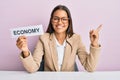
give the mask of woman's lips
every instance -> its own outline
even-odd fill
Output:
[[[59,29],[63,28],[63,26],[55,26]]]

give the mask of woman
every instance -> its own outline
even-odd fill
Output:
[[[35,72],[39,69],[40,65],[41,60],[42,62],[42,58],[44,55],[44,71],[74,71],[75,69],[75,63],[76,55],[78,55],[78,57],[82,65],[84,66],[85,70],[90,71],[90,72],[95,70],[99,55],[100,50],[100,46],[98,42],[99,36],[99,34],[98,33],[101,27],[101,25],[95,30],[91,30],[90,33],[90,39],[91,43],[90,48],[90,54],[87,53],[85,47],[82,42],[81,39],[81,37],[73,32],[72,20],[71,15],[69,10],[66,6],[62,5],[57,5],[53,10],[51,14],[50,22],[49,23],[48,28],[45,34],[41,35],[36,46],[34,51],[32,55],[28,48],[27,43],[27,38],[24,36],[20,36],[17,41],[16,44],[17,46],[22,52],[20,56],[22,62],[25,68],[28,72]]]

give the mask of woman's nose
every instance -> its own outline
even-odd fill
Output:
[[[60,24],[62,24],[62,19],[59,19],[58,22]]]

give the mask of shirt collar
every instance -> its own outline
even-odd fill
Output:
[[[60,44],[59,43],[57,39],[56,38],[55,34],[53,34],[54,40],[55,38],[56,44],[57,46],[62,46],[65,47],[66,43],[66,38],[64,41],[62,45]]]

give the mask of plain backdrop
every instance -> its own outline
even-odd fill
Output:
[[[37,25],[42,24],[44,28],[44,31],[46,31],[48,25],[51,12],[56,5],[61,4],[67,6],[70,10],[72,15],[74,32],[81,35],[83,42],[85,45],[88,52],[89,52],[89,44],[90,46],[89,33],[90,29],[96,29],[100,24],[104,24],[100,32],[100,43],[102,48],[101,51],[99,60],[97,66],[97,71],[109,71],[120,70],[120,4],[120,0],[0,0],[0,70],[11,70],[9,71],[16,70],[24,70],[24,68],[21,62],[19,57],[20,53],[20,51],[16,46],[16,38],[11,38],[10,29],[14,28],[27,26],[32,25]],[[37,42],[39,36],[31,36],[33,37],[28,37],[28,43],[30,51],[33,52],[35,46]],[[77,64],[80,71],[84,70],[78,60],[77,59]]]

